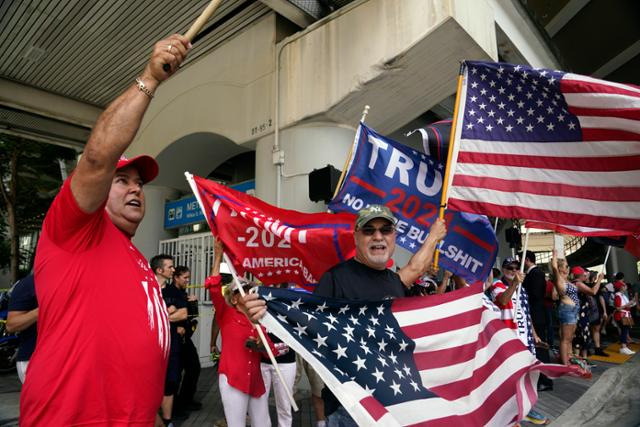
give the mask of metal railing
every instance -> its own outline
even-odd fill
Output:
[[[571,236],[565,235],[565,241],[564,245],[565,257],[575,252],[579,249],[586,243],[587,239],[586,237],[578,236]],[[544,252],[536,252],[536,264],[543,264],[548,263],[551,259],[552,253],[553,252],[549,251]]]
[[[177,238],[160,241],[159,246],[159,253],[167,254],[173,256],[175,266],[185,266],[189,268],[191,273],[191,285],[203,285],[205,279],[210,273],[214,252],[213,237],[210,232],[182,236]],[[196,296],[200,302],[210,301],[209,295],[203,287],[188,288],[188,293]]]

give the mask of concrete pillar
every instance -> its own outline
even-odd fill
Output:
[[[158,246],[160,240],[176,237],[173,231],[168,231],[164,229],[164,206],[166,201],[176,199],[179,195],[179,191],[170,188],[149,184],[144,186],[145,200],[145,217],[138,228],[135,236],[133,242],[146,258],[149,259],[158,253]]]
[[[321,212],[326,210],[326,204],[320,202],[316,203],[309,200],[308,195],[308,174],[314,170],[330,164],[340,170],[344,167],[355,133],[355,129],[333,123],[311,123],[279,131],[280,147],[284,152],[283,178],[281,176],[281,207],[306,212]],[[268,203],[276,205],[276,193],[277,169],[273,162],[272,153],[275,135],[271,134],[258,140],[256,146],[256,196]]]
[[[632,255],[624,249],[612,247],[610,255],[606,267],[607,279],[612,282],[614,275],[618,272],[624,272],[626,282],[634,283],[638,281],[638,268],[637,264],[638,260]]]

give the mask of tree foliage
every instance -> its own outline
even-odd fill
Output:
[[[28,140],[10,135],[0,134],[0,236],[2,240],[0,247],[0,269],[10,267],[13,282],[26,272],[17,270],[20,265],[27,265],[26,271],[31,266],[34,254],[27,248],[19,249],[18,238],[39,231],[46,212],[62,183],[62,177],[59,159],[67,162],[75,158],[75,152],[69,148]]]

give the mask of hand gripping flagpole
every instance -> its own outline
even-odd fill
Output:
[[[438,218],[443,220],[448,196],[449,178],[451,166],[453,163],[453,158],[456,130],[458,123],[458,118],[461,96],[461,92],[464,76],[464,63],[461,63],[457,84],[456,99],[454,106],[454,113],[450,135],[449,144],[445,174],[443,181],[441,201]],[[433,260],[433,266],[436,271],[438,270],[439,254],[439,250],[436,249]]]
[[[286,384],[276,360],[260,325],[253,324],[256,330],[274,368],[278,377],[282,384]],[[224,260],[231,272],[233,279],[235,285],[243,298],[246,295],[237,275],[235,268],[225,252],[223,252]],[[194,179],[192,174],[185,172],[185,176],[198,202],[203,214],[206,212]],[[298,408],[290,390],[286,387],[284,387],[288,398],[294,411],[298,412]],[[208,224],[212,228],[208,217],[204,214]]]
[[[349,153],[347,157],[339,180],[335,190],[332,198],[336,197],[341,187],[349,165],[351,161],[353,154],[353,150],[358,140],[360,133],[360,123],[364,123],[370,109],[370,105],[365,105],[358,127],[356,131],[352,145],[350,148]]]
[[[213,15],[220,4],[222,0],[212,0],[199,16],[193,23],[189,29],[184,35],[190,43],[193,39],[202,28],[208,19]],[[167,72],[171,71],[171,65],[164,63],[163,66],[163,70]]]

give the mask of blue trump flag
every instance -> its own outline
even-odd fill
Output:
[[[441,197],[445,163],[439,160],[378,134],[361,123],[358,129],[358,136],[349,168],[340,191],[330,203],[329,208],[335,212],[357,212],[369,204],[382,204],[388,206],[398,219],[396,244],[415,253],[426,239],[430,226],[437,217]],[[486,216],[447,210],[445,214],[448,229],[448,233],[440,248],[440,263],[442,267],[470,282],[485,280],[494,264],[498,248],[497,240],[492,227]]]

